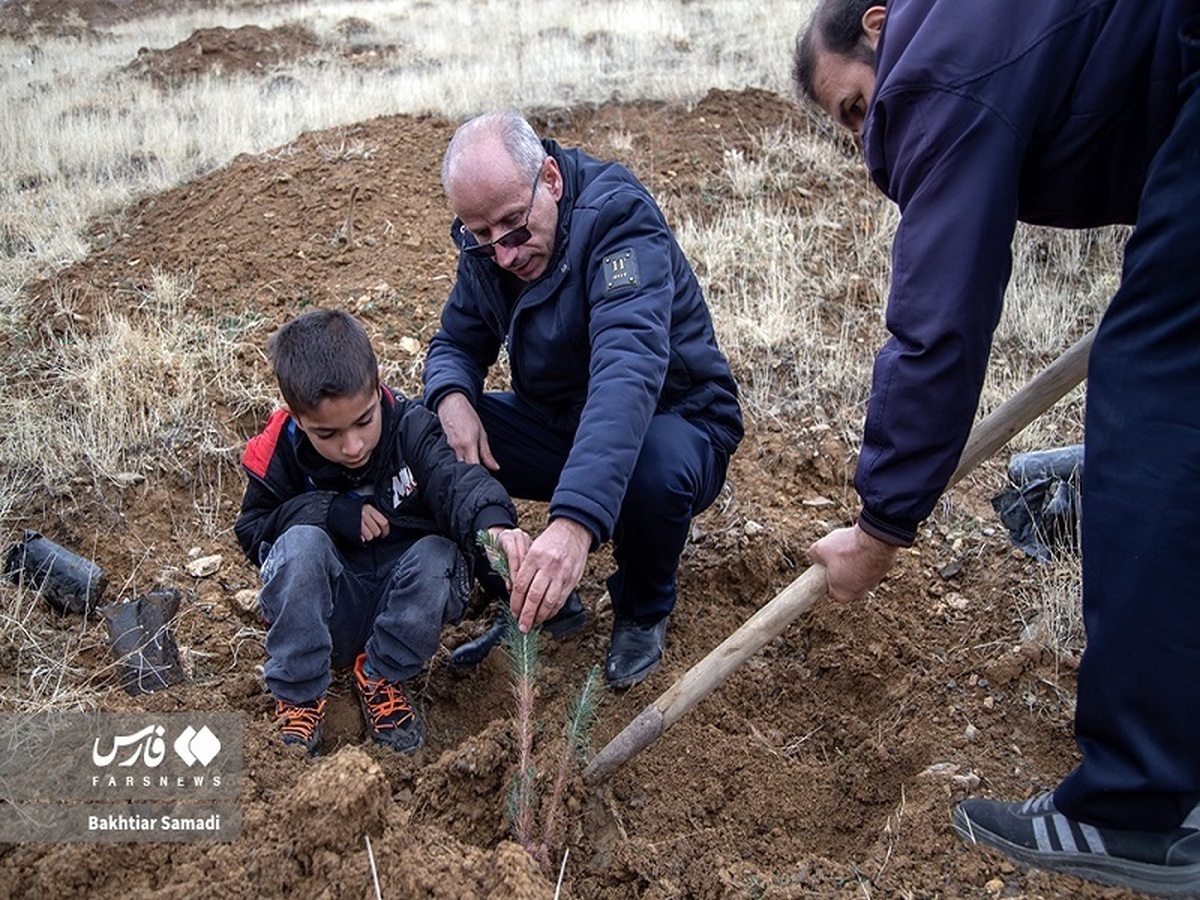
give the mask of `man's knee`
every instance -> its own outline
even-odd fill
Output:
[[[626,503],[632,502],[645,514],[654,516],[657,509],[662,515],[677,516],[684,510],[693,513],[711,501],[713,486],[708,482],[716,480],[713,451],[706,436],[692,425],[677,418],[651,427],[626,492]]]

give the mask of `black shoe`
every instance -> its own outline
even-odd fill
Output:
[[[1200,895],[1200,829],[1181,827],[1165,833],[1102,828],[1070,819],[1056,809],[1052,793],[1045,793],[1020,804],[977,798],[965,800],[954,809],[953,825],[965,842],[990,846],[1019,862],[1039,869],[1069,874],[1101,883],[1153,894],[1192,896]]]
[[[541,627],[555,640],[559,641],[564,640],[577,634],[587,625],[587,615],[581,599],[576,591],[572,591],[568,596],[564,604],[554,616],[544,622]]]
[[[489,629],[479,637],[464,643],[452,651],[449,661],[451,666],[461,669],[473,668],[482,662],[494,647],[503,641],[507,628],[506,618],[502,610]],[[571,591],[561,610],[540,626],[556,640],[564,640],[578,633],[586,626],[587,616],[581,599],[576,591]]]
[[[505,618],[502,614],[497,616],[489,629],[481,635],[456,647],[451,653],[449,663],[453,668],[465,670],[473,668],[483,661],[493,648],[503,640],[507,629]]]
[[[644,625],[629,621],[618,620],[614,622],[612,638],[606,661],[605,678],[610,687],[618,689],[631,687],[644,679],[659,667],[665,642],[668,619],[664,618],[655,623]]]

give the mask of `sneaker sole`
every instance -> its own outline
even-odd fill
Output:
[[[980,844],[988,846],[1025,865],[1047,871],[1073,875],[1103,884],[1166,896],[1200,896],[1200,864],[1181,866],[1156,865],[1095,853],[1083,853],[1064,851],[1041,851],[1015,844],[973,822],[961,809],[956,807],[953,814],[953,826],[964,842],[971,845]]]
[[[304,748],[309,757],[316,757],[321,755],[321,747],[322,735],[318,730],[311,741],[307,741],[294,737],[284,737],[280,739],[283,745],[290,747],[299,747]]]

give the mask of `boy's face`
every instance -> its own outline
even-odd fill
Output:
[[[293,411],[294,418],[320,455],[330,461],[351,469],[357,469],[367,465],[380,439],[381,433],[380,394],[377,385],[357,395],[323,399],[312,412],[300,413]]]

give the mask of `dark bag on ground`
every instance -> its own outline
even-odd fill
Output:
[[[126,601],[107,605],[101,609],[110,635],[109,643],[121,667],[122,684],[130,694],[149,693],[182,681],[184,676],[178,648],[172,632],[172,623],[180,604],[180,595],[177,589],[166,588],[155,590]]]
[[[70,613],[90,614],[95,610],[107,584],[107,578],[99,566],[52,541],[36,531],[26,530],[22,541],[10,545],[5,558],[4,572],[14,583],[22,584],[39,593],[54,610],[63,615]]]
[[[1080,494],[1083,476],[1083,443],[1062,448],[1018,454],[1011,458],[1008,468],[1008,477],[1012,487],[992,499],[992,505],[1009,532],[1012,543],[1028,555],[1042,561],[1052,561],[1056,551],[1079,553]]]

